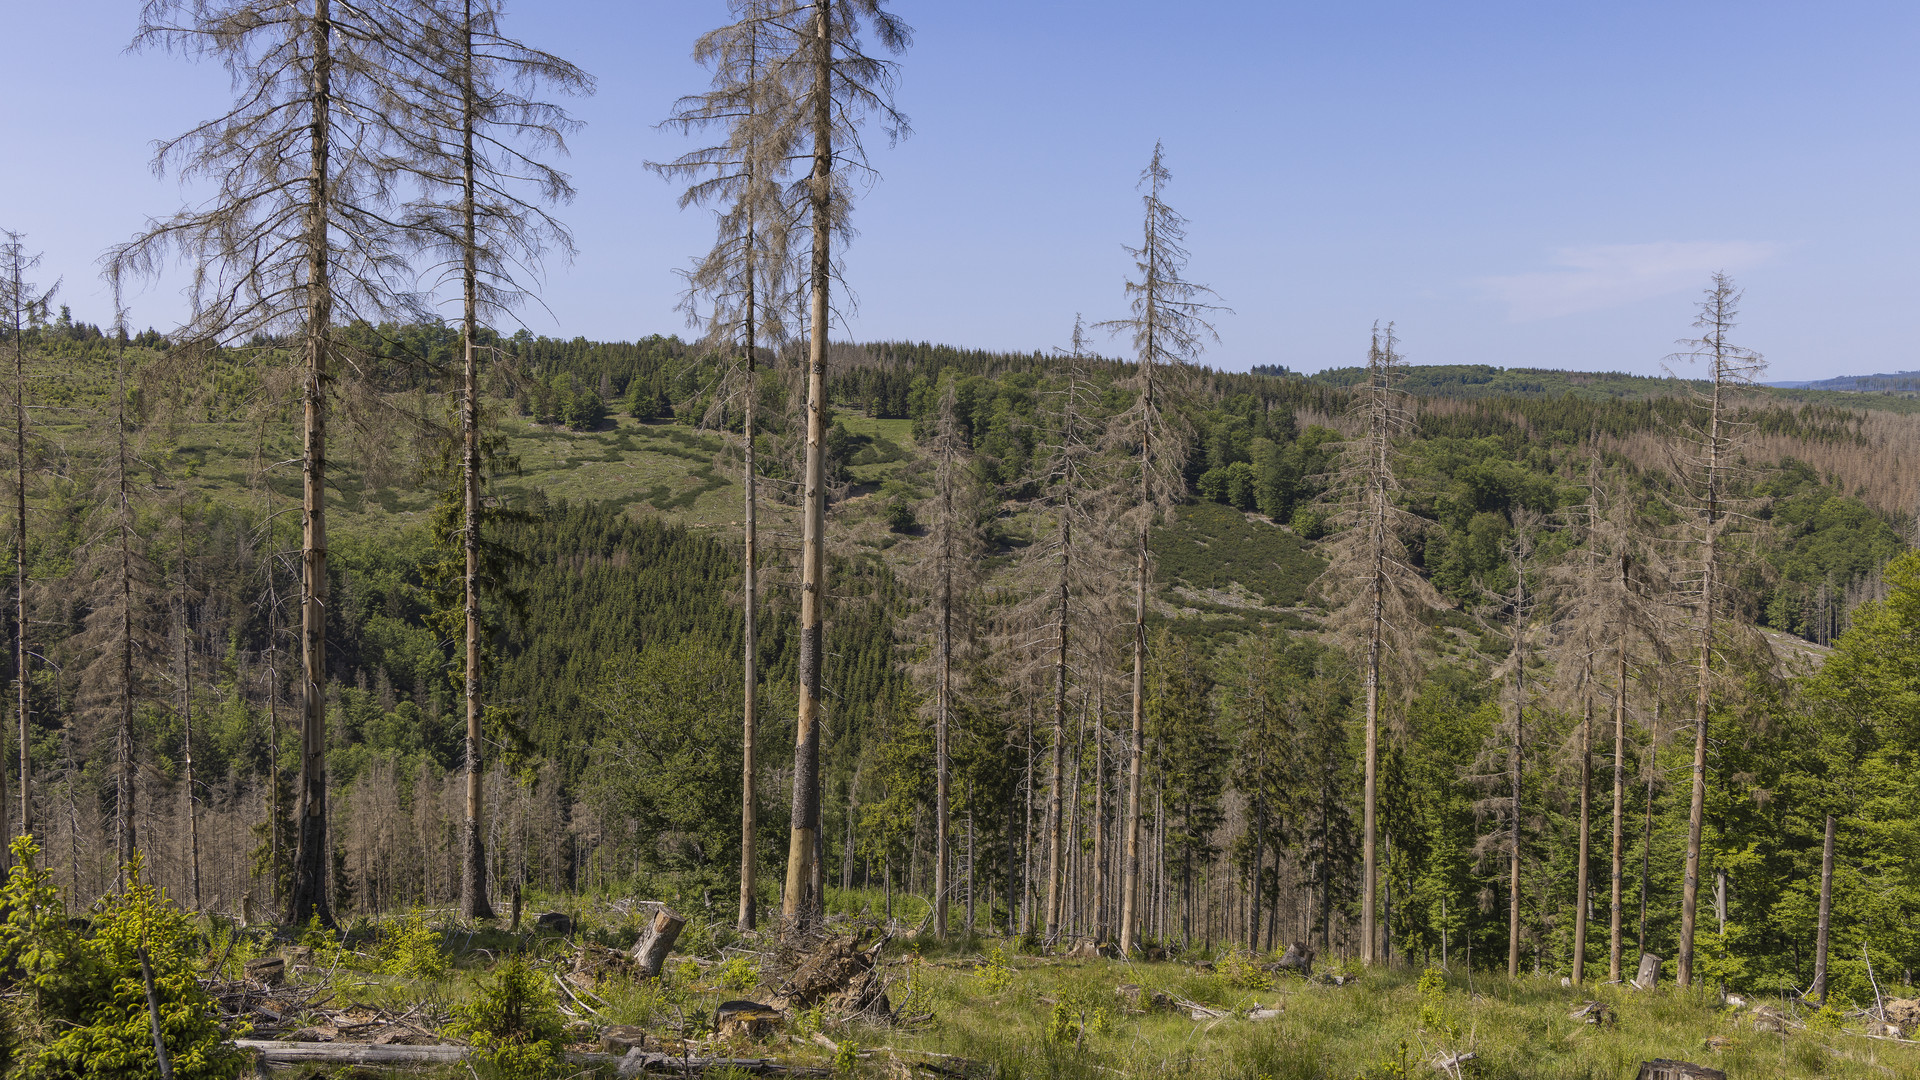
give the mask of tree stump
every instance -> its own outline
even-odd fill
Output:
[[[260,957],[246,962],[244,966],[245,978],[269,988],[281,986],[284,982],[287,961],[279,957]]]
[[[1727,1080],[1725,1072],[1691,1063],[1660,1059],[1642,1062],[1636,1080]]]
[[[1644,990],[1653,988],[1659,978],[1663,964],[1663,959],[1655,954],[1642,953],[1637,973],[1632,983],[1636,988]]]
[[[1314,963],[1315,955],[1312,949],[1296,943],[1290,943],[1280,960],[1270,966],[1275,970],[1293,970],[1305,975],[1310,973]]]
[[[749,1038],[759,1038],[771,1033],[783,1018],[783,1014],[763,1004],[747,1000],[735,1000],[723,1003],[715,1008],[714,1019],[716,1028],[723,1037],[738,1036]]]
[[[641,978],[658,978],[666,959],[685,924],[685,919],[662,907],[656,914],[647,932],[634,949],[633,956]]]

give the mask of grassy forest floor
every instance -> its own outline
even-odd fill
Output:
[[[1562,986],[1558,977],[1507,978],[1458,966],[1442,974],[1399,965],[1364,971],[1352,962],[1323,963],[1312,978],[1269,969],[1271,959],[1223,951],[1158,962],[1031,955],[996,937],[938,944],[897,921],[878,968],[896,1021],[837,1017],[830,1006],[790,1010],[770,1030],[755,1036],[714,1034],[715,1008],[736,998],[764,1001],[777,994],[794,960],[765,935],[738,936],[723,924],[692,921],[657,984],[613,971],[563,982],[579,956],[632,947],[650,907],[575,903],[563,907],[577,921],[573,935],[457,925],[446,913],[355,924],[339,946],[310,935],[311,952],[293,951],[282,1000],[310,1000],[272,1022],[256,1013],[253,1039],[373,1041],[376,1029],[413,1034],[400,1042],[430,1042],[513,954],[525,957],[568,1024],[569,1052],[602,1053],[644,1030],[646,1049],[697,1057],[778,1061],[795,1075],[1014,1080],[1019,1077],[1374,1080],[1423,1076],[1524,1080],[1632,1078],[1642,1061],[1668,1057],[1722,1069],[1730,1077],[1920,1077],[1920,1042],[1868,1038],[1865,1017],[1778,1001],[1782,1032],[1755,1025],[1756,1008],[1724,1005],[1717,993]],[[300,1071],[298,1076],[485,1076],[465,1062],[414,1069]],[[257,930],[226,952],[226,976],[239,979],[249,956],[289,952]],[[578,1057],[554,1076],[613,1076],[618,1066]],[[879,920],[837,915],[834,930],[878,937]],[[1589,1000],[1604,1004],[1612,1022],[1596,1025],[1570,1015]],[[878,908],[878,897],[849,897],[833,906]],[[1457,1072],[1433,1063],[1460,1055]],[[707,1075],[741,1075],[738,1069],[709,1069]]]

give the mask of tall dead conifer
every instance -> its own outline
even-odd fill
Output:
[[[1065,825],[1068,748],[1067,719],[1070,677],[1080,655],[1099,648],[1098,633],[1087,628],[1102,625],[1115,614],[1105,569],[1113,550],[1104,511],[1114,495],[1108,462],[1097,452],[1100,435],[1094,422],[1098,393],[1090,378],[1083,323],[1076,317],[1070,349],[1064,356],[1063,385],[1043,395],[1044,409],[1033,471],[1042,493],[1035,506],[1035,541],[1025,549],[1020,570],[1029,599],[1012,617],[1032,634],[1026,648],[1042,655],[1051,669],[1050,712],[1052,737],[1047,808],[1044,825],[1047,878],[1042,923],[1045,942],[1059,940],[1066,896],[1069,837]],[[1095,911],[1103,911],[1107,883],[1099,878]],[[1104,940],[1106,919],[1096,919],[1095,937]],[[1104,846],[1103,831],[1096,820],[1096,848]],[[1088,661],[1081,669],[1095,672],[1099,664]],[[1096,721],[1096,745],[1103,725]]]
[[[739,929],[752,929],[756,921],[757,825],[756,756],[759,551],[756,434],[760,423],[758,365],[763,344],[777,355],[790,305],[790,235],[794,218],[784,187],[799,134],[789,80],[794,71],[780,59],[793,53],[789,0],[735,0],[729,7],[736,21],[700,37],[693,58],[714,70],[711,90],[680,99],[666,125],[685,131],[717,129],[722,141],[653,167],[667,177],[691,179],[679,204],[716,206],[717,242],[689,273],[686,309],[691,320],[705,325],[708,344],[734,354],[742,408],[743,544],[743,755]]]
[[[410,207],[406,225],[435,250],[441,281],[457,277],[461,300],[460,458],[462,574],[465,799],[461,827],[460,911],[467,918],[491,918],[482,820],[483,730],[482,591],[487,579],[480,373],[483,319],[505,315],[525,299],[531,278],[548,252],[573,255],[572,235],[544,207],[571,200],[573,192],[567,176],[538,158],[541,152],[566,153],[565,137],[579,125],[560,106],[528,96],[543,85],[568,94],[592,93],[593,80],[573,64],[507,36],[500,0],[427,0],[396,15],[397,37],[420,43],[412,58],[419,66],[397,85],[393,109],[418,121],[399,126],[403,166],[426,190]]]
[[[865,119],[876,115],[891,138],[906,134],[907,120],[891,103],[898,65],[865,52],[860,33],[867,24],[881,47],[898,54],[911,43],[911,29],[877,0],[817,0],[787,11],[795,47],[780,63],[794,82],[794,122],[811,142],[811,169],[799,183],[809,235],[805,462],[802,480],[802,574],[798,703],[790,842],[782,914],[790,927],[810,927],[823,913],[824,871],[815,853],[821,842],[820,752],[825,609],[826,373],[835,243],[848,237],[852,170],[867,170],[860,134]]]
[[[109,253],[109,272],[153,274],[176,258],[193,266],[191,340],[216,343],[287,331],[299,333],[298,383],[303,417],[302,654],[302,753],[289,919],[332,921],[328,889],[325,683],[328,592],[326,506],[329,401],[335,382],[335,318],[379,320],[402,301],[408,269],[401,252],[406,244],[390,214],[398,163],[390,153],[408,114],[392,105],[411,96],[404,79],[416,42],[401,40],[392,4],[335,5],[334,0],[147,0],[134,44],[219,61],[233,77],[233,109],[157,147],[155,170],[210,182],[215,191],[206,204],[181,210]]]
[[[1420,628],[1415,606],[1439,607],[1445,604],[1409,562],[1403,536],[1420,526],[1419,520],[1395,504],[1399,483],[1395,468],[1398,441],[1412,422],[1406,396],[1399,386],[1404,367],[1393,325],[1375,326],[1369,347],[1367,379],[1355,393],[1351,410],[1361,432],[1344,445],[1336,485],[1342,501],[1333,523],[1340,531],[1328,545],[1330,558],[1322,587],[1336,611],[1329,624],[1340,627],[1347,647],[1361,662],[1365,699],[1365,719],[1361,907],[1361,956],[1369,964],[1379,957],[1377,902],[1378,767],[1383,684],[1390,675],[1407,685],[1413,676]]]
[[[1584,480],[1589,497],[1567,513],[1580,545],[1555,570],[1551,596],[1555,606],[1551,643],[1557,672],[1581,671],[1581,678],[1572,686],[1586,717],[1583,727],[1581,844],[1584,852],[1589,840],[1588,804],[1591,778],[1591,725],[1596,696],[1611,691],[1613,729],[1608,980],[1620,979],[1624,912],[1626,765],[1631,666],[1651,661],[1666,661],[1672,627],[1658,596],[1663,593],[1664,562],[1649,541],[1654,530],[1634,504],[1624,476],[1603,467],[1597,455],[1589,460]],[[1582,855],[1577,895],[1587,895],[1588,859]],[[1576,913],[1576,942],[1585,942],[1585,904]],[[1576,949],[1575,982],[1584,975],[1584,953]]]
[[[1690,546],[1697,554],[1691,583],[1697,647],[1691,795],[1676,970],[1676,985],[1691,986],[1694,972],[1694,944],[1703,831],[1707,756],[1716,626],[1726,598],[1720,576],[1723,531],[1734,516],[1725,488],[1744,426],[1733,418],[1733,395],[1753,381],[1766,364],[1760,354],[1731,342],[1742,294],[1725,273],[1716,273],[1699,306],[1695,325],[1701,336],[1679,340],[1682,351],[1668,358],[1705,364],[1707,388],[1693,394],[1700,419],[1689,431],[1684,452],[1675,457],[1675,470],[1694,503],[1689,509]]]
[[[1152,572],[1149,539],[1153,521],[1184,494],[1182,435],[1176,414],[1167,407],[1171,375],[1197,358],[1207,340],[1218,340],[1209,318],[1226,308],[1210,302],[1214,291],[1184,278],[1190,253],[1184,248],[1188,221],[1164,201],[1164,190],[1172,176],[1164,164],[1164,145],[1158,141],[1139,181],[1144,212],[1142,245],[1124,247],[1136,266],[1124,289],[1132,312],[1129,317],[1101,322],[1098,328],[1129,335],[1138,357],[1136,403],[1111,429],[1140,462],[1130,522],[1134,534],[1135,606],[1132,639],[1133,661],[1132,720],[1126,808],[1126,836],[1118,948],[1128,956],[1138,940],[1142,861],[1140,837],[1146,703],[1146,612]]]
[[[19,795],[17,836],[33,833],[31,762],[28,629],[27,568],[28,379],[26,365],[26,327],[45,309],[59,283],[42,292],[24,277],[39,264],[40,256],[27,254],[21,233],[0,232],[0,306],[4,311],[11,348],[12,372],[14,534],[13,539],[15,624],[14,645]],[[7,833],[4,778],[0,776],[0,833]]]

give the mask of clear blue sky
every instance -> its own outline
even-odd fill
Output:
[[[884,178],[859,205],[848,273],[860,300],[850,334],[1015,350],[1063,345],[1077,311],[1094,320],[1120,314],[1126,243],[1139,229],[1134,180],[1158,137],[1175,175],[1168,199],[1191,219],[1192,274],[1233,306],[1206,361],[1232,369],[1273,362],[1308,371],[1360,361],[1372,320],[1395,319],[1411,360],[1654,372],[1691,321],[1691,305],[1712,269],[1727,269],[1749,291],[1741,340],[1769,355],[1775,379],[1920,368],[1911,316],[1920,286],[1915,205],[1920,5],[1885,2],[1524,2],[1032,3],[895,1],[918,37],[904,61],[899,98],[917,133],[897,148],[873,147]],[[101,250],[182,202],[180,188],[148,171],[149,143],[217,113],[228,96],[224,72],[161,55],[125,54],[138,5],[130,0],[0,1],[0,32],[13,47],[0,78],[0,225],[25,232],[79,317],[104,322],[109,308],[93,262]],[[601,80],[568,164],[581,196],[563,212],[581,242],[578,261],[549,274],[545,311],[526,314],[534,332],[616,339],[681,330],[673,270],[710,241],[705,217],[675,210],[673,192],[641,164],[677,153],[681,140],[653,128],[675,96],[705,85],[687,53],[695,34],[723,19],[720,0],[521,0],[509,13],[519,36],[576,60]],[[181,313],[174,284],[136,297],[135,322],[165,327]]]

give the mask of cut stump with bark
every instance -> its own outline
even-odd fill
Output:
[[[656,913],[648,931],[636,946],[633,955],[640,978],[658,978],[668,955],[685,925],[685,919],[663,907]]]
[[[1641,1062],[1636,1080],[1727,1080],[1726,1072],[1692,1063],[1660,1059]]]

